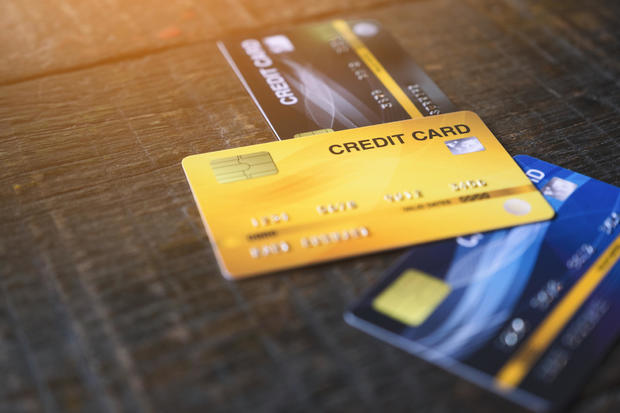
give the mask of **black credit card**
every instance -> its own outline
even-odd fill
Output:
[[[311,134],[340,130],[449,112],[456,110],[447,97],[402,48],[375,20],[334,20],[281,31],[251,34],[219,41],[218,46],[279,139],[284,139]]]

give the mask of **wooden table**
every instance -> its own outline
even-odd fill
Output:
[[[0,127],[0,231],[0,378],[0,412],[334,412],[399,411],[442,412],[517,412],[521,409],[428,364],[348,327],[342,320],[343,309],[378,279],[400,251],[371,255],[240,282],[227,282],[221,277],[179,162],[186,155],[274,140],[263,118],[215,46],[216,39],[242,29],[289,26],[336,17],[373,17],[384,24],[459,108],[478,112],[511,154],[526,153],[615,184],[620,184],[619,150],[620,124],[620,3],[611,1],[457,0],[424,1],[352,0],[293,0],[147,1],[6,0],[1,4]],[[572,412],[620,411],[620,349],[618,345],[577,397]]]

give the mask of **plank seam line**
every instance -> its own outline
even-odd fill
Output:
[[[206,42],[202,40],[196,40],[157,48],[149,50],[140,50],[94,61],[69,67],[55,69],[37,74],[26,76],[3,82],[0,80],[0,87],[16,85],[22,83],[47,77],[72,73],[90,69],[100,66],[119,63],[127,61],[135,60],[149,56],[163,53],[170,50],[178,49]]]
[[[160,54],[170,50],[178,49],[199,44],[204,44],[224,37],[233,36],[237,33],[252,31],[264,31],[275,28],[281,27],[279,23],[268,23],[268,24],[228,31],[202,38],[150,49],[144,49],[126,53],[89,62],[72,66],[49,70],[41,73],[20,77],[6,81],[0,81],[0,87],[16,85],[22,83],[47,77],[72,73],[93,68],[104,65],[112,64],[139,59],[147,56]],[[341,9],[318,13],[289,21],[291,27],[303,23],[317,22],[329,18],[334,18],[345,13],[350,14],[352,18],[359,14],[375,10],[380,8],[393,7],[404,4],[425,2],[429,0],[384,0],[377,3],[351,11],[345,9]]]

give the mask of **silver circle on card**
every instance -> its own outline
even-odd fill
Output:
[[[503,206],[506,212],[518,216],[527,215],[531,210],[531,205],[526,201],[516,198],[511,198],[506,201]]]

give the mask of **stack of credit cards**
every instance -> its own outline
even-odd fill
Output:
[[[511,157],[477,115],[468,111],[457,112],[446,96],[377,22],[366,20],[338,20],[286,30],[239,36],[217,44],[280,141],[190,156],[182,164],[224,277],[236,279],[345,257],[423,243],[410,249],[365,296],[344,315],[349,324],[538,412],[563,407],[619,335],[620,287],[620,189],[528,156]]]

